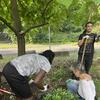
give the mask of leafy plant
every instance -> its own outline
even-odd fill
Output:
[[[61,79],[63,79],[61,78],[65,76],[65,72],[63,68],[61,68],[57,70],[53,73],[52,81],[57,81]]]
[[[77,97],[76,97],[68,91],[64,90],[66,89],[59,88],[57,89],[56,89],[47,94],[44,98],[43,96],[43,100],[77,100]]]
[[[33,40],[33,42],[41,43],[45,42],[43,43],[48,42],[48,38],[47,34],[43,33],[37,33],[37,35],[36,33],[34,37],[35,37]]]

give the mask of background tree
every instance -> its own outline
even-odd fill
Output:
[[[59,21],[59,23],[60,23],[64,16],[61,16],[60,15],[61,15],[64,10],[65,7],[61,4],[57,1],[59,0],[0,0],[0,20],[11,29],[17,38],[18,48],[18,55],[21,55],[25,53],[25,37],[26,33],[27,33],[34,28],[44,26],[42,25],[47,25],[49,22],[49,24],[53,22],[54,23]],[[60,17],[60,19],[59,20],[59,15]]]
[[[75,32],[73,33],[81,31],[84,26],[86,22],[87,23],[89,21],[91,21],[95,23],[99,22],[100,24],[99,18],[100,20],[100,1],[98,0],[73,0],[71,4],[67,10],[66,13],[67,13],[66,20],[63,24],[61,28],[61,31],[64,32],[70,33]],[[79,27],[82,26],[83,26],[83,27]]]
[[[52,28],[54,30],[58,29],[59,30],[64,23],[71,24],[76,25],[74,26],[79,26],[85,23],[90,20],[92,20],[95,22],[97,22],[100,18],[100,1],[98,0],[61,0],[0,0],[0,19],[4,24],[10,28],[10,29],[14,34],[17,38],[18,48],[18,55],[21,55],[25,53],[25,39],[26,33],[32,32],[31,31],[32,29],[46,25],[50,25]],[[29,34],[31,35],[28,34],[27,36],[31,37],[33,35]],[[66,26],[66,25],[67,24],[63,25]]]

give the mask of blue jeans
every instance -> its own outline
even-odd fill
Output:
[[[77,94],[78,88],[78,84],[74,83],[71,83],[71,82],[67,84],[67,88],[71,93],[76,94]]]
[[[86,100],[82,98],[78,93],[78,88],[79,84],[73,80],[72,79],[68,79],[70,80],[66,81],[67,88],[71,93],[79,95],[79,100]]]

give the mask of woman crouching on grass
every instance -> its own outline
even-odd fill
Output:
[[[96,92],[94,83],[91,76],[88,74],[79,70],[78,68],[74,68],[72,69],[71,69],[74,74],[78,79],[79,77],[79,80],[72,80],[71,78],[72,82],[73,83],[67,83],[68,90],[72,92],[72,93],[76,93],[80,96],[79,99],[80,100],[98,100],[94,97],[96,97]]]

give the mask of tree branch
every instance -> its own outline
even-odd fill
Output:
[[[16,34],[17,34],[17,31],[13,28],[15,27],[11,26],[11,24],[7,22],[7,20],[0,16],[0,20],[6,25]]]
[[[25,34],[31,30],[35,28],[36,28],[49,24],[47,23],[42,23],[44,24],[34,25],[30,27],[24,31],[20,32],[20,34]]]
[[[48,1],[48,2],[43,11],[42,15],[44,15],[46,11],[46,9],[47,9],[49,5],[53,0],[52,0]]]

